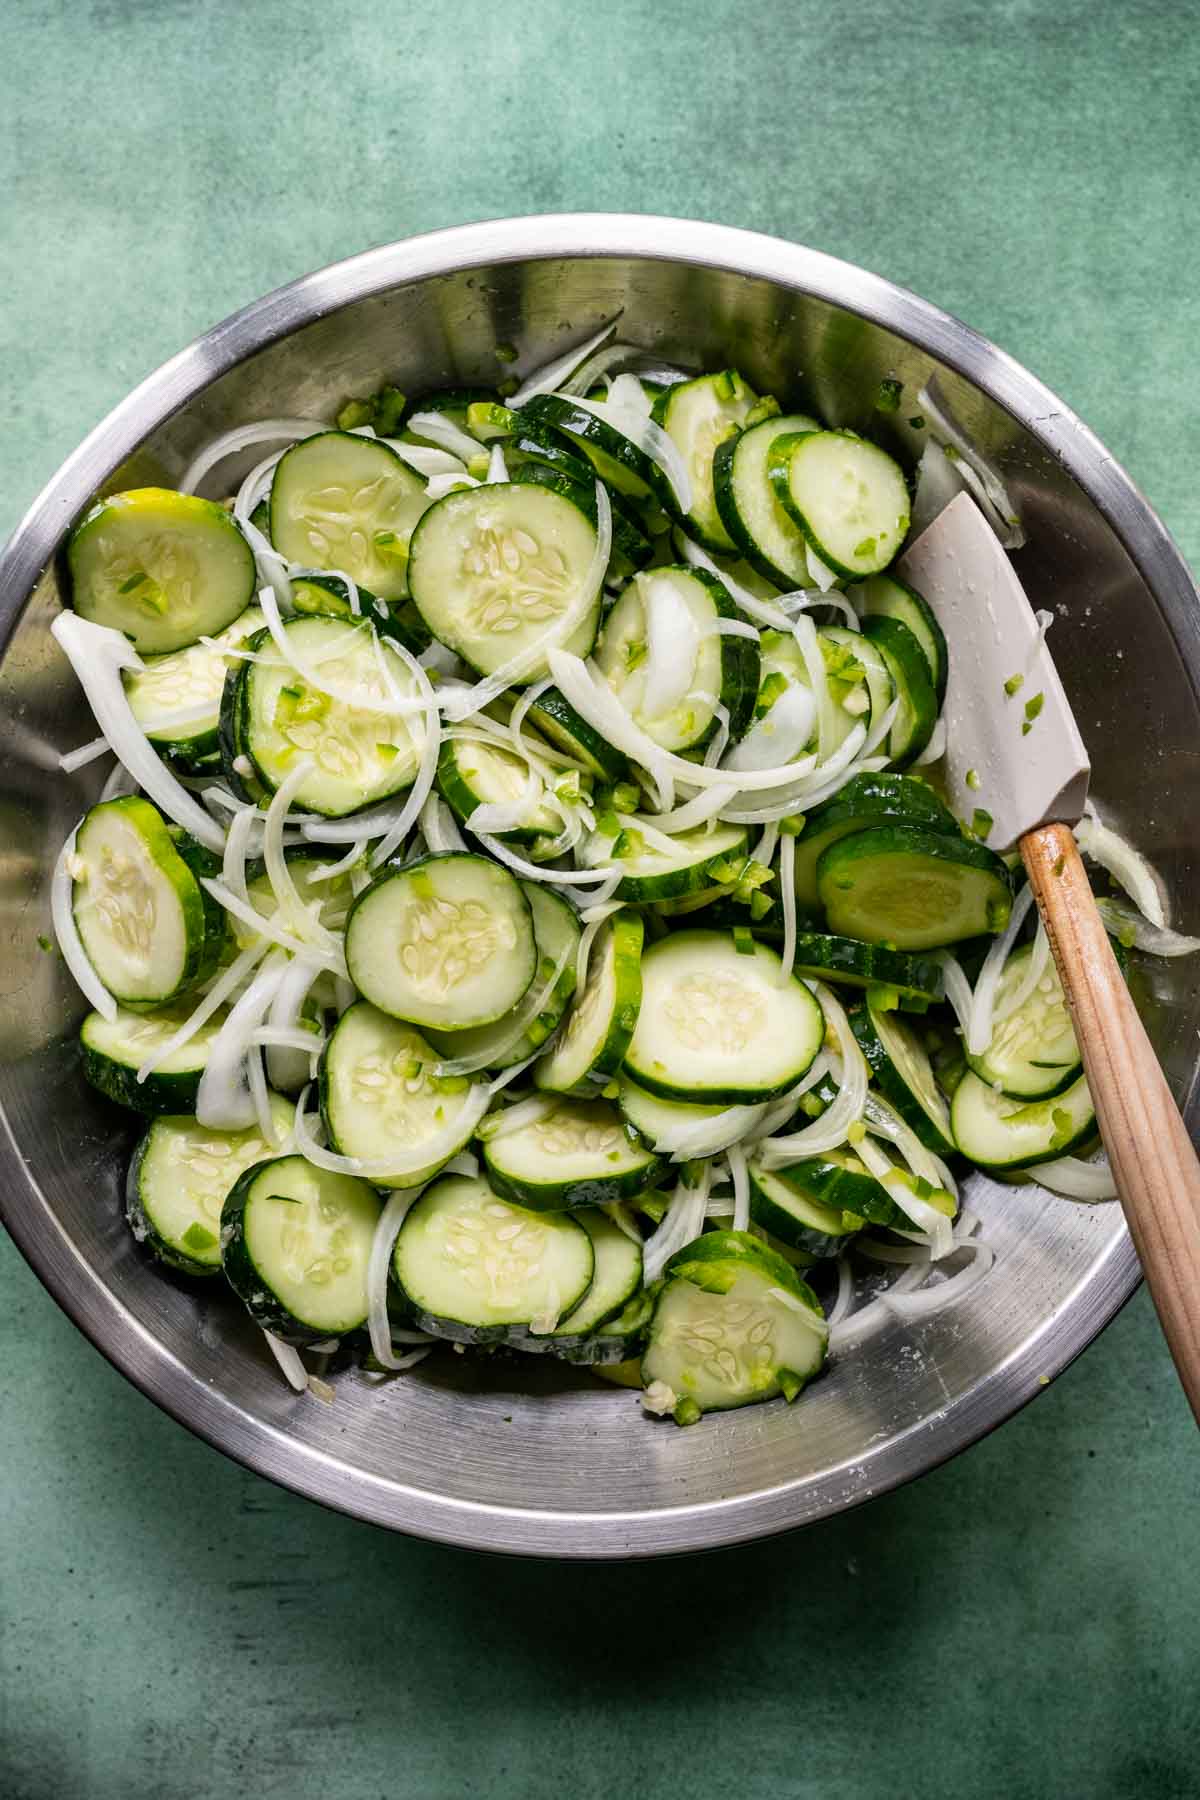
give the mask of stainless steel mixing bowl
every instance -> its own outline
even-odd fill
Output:
[[[807,249],[713,225],[644,217],[571,215],[485,223],[388,246],[311,275],[244,309],[155,373],[88,438],[41,495],[5,550],[0,591],[3,940],[0,1010],[3,1210],[11,1233],[56,1300],[121,1371],[180,1421],[250,1467],[316,1499],[379,1523],[466,1546],[546,1555],[627,1557],[718,1546],[794,1526],[857,1503],[928,1469],[1007,1417],[1092,1340],[1134,1288],[1138,1268],[1119,1212],[974,1180],[970,1195],[999,1254],[995,1268],[961,1305],[917,1329],[894,1327],[843,1359],[790,1410],[780,1403],[713,1418],[688,1431],[642,1419],[635,1395],[534,1362],[486,1370],[446,1352],[387,1386],[347,1371],[330,1406],[284,1388],[259,1338],[223,1290],[174,1284],[145,1262],[122,1221],[121,1186],[130,1125],[85,1088],[74,1059],[79,1000],[57,959],[40,952],[53,854],[102,778],[95,766],[69,781],[55,767],[58,753],[93,734],[88,709],[47,631],[58,604],[52,557],[64,531],[96,492],[149,481],[172,485],[197,447],[228,426],[272,414],[319,416],[387,377],[406,389],[496,379],[495,345],[516,343],[525,369],[622,313],[621,335],[699,368],[738,364],[755,384],[912,447],[910,397],[933,372],[960,417],[1004,472],[1029,533],[1017,567],[1037,602],[1057,609],[1053,647],[1095,761],[1094,793],[1159,866],[1179,913],[1187,913],[1200,837],[1194,762],[1199,741],[1200,614],[1191,577],[1158,519],[1099,442],[1030,374],[961,324],[886,281]],[[1176,1094],[1191,1098],[1200,1007],[1187,963],[1160,964],[1146,987],[1151,1030]],[[883,377],[902,379],[907,403],[890,418],[872,410]]]

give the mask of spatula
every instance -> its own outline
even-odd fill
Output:
[[[1072,833],[1086,803],[1090,768],[1086,750],[1032,608],[1002,548],[969,495],[955,498],[904,554],[897,571],[931,602],[949,642],[949,676],[944,713],[947,730],[946,768],[950,805],[961,818],[989,813],[988,845],[1003,853],[1018,848],[1041,914],[1068,1004],[1085,1071],[1122,1206],[1185,1392],[1200,1424],[1200,1164],[1118,967]]]

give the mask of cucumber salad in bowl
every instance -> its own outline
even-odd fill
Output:
[[[518,385],[350,399],[334,421],[284,417],[238,426],[202,449],[178,485],[102,495],[65,548],[69,606],[53,624],[102,734],[61,759],[69,771],[112,752],[114,772],[61,851],[50,891],[58,946],[90,1007],[80,1032],[82,1075],[142,1122],[127,1174],[126,1217],[143,1250],[176,1277],[223,1279],[263,1332],[292,1386],[332,1398],[325,1374],[354,1362],[399,1374],[447,1343],[474,1356],[553,1356],[642,1389],[645,1409],[678,1421],[799,1392],[886,1320],[917,1320],[961,1301],[992,1266],[985,1224],[959,1195],[972,1167],[1084,1202],[1113,1194],[1063,993],[1018,866],[989,849],[987,814],[957,820],[939,792],[947,645],[928,601],[890,571],[914,526],[966,486],[1005,543],[1016,528],[1002,486],[947,419],[913,479],[882,446],[753,390],[737,370],[690,374],[617,339],[612,328]],[[1197,947],[1167,929],[1152,872],[1129,846],[1089,815],[1079,842],[1122,893],[1101,903],[1119,942],[1162,955]]]

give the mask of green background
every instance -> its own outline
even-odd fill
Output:
[[[917,1485],[802,1535],[704,1559],[618,1569],[492,1561],[386,1536],[273,1489],[194,1441],[124,1384],[72,1329],[7,1244],[0,1255],[0,1529],[3,1545],[0,1791],[9,1800],[260,1800],[643,1796],[1148,1800],[1200,1794],[1195,1435],[1143,1293],[1074,1369],[1000,1434]],[[754,227],[819,246],[910,285],[999,341],[1076,407],[1147,491],[1194,562],[1200,561],[1197,254],[1194,5],[1025,0],[739,4],[734,0],[409,4],[404,0],[81,0],[67,5],[8,0],[0,114],[0,207],[4,246],[0,529],[7,529],[83,433],[148,370],[227,312],[290,277],[376,242],[485,216],[585,208],[673,212]]]

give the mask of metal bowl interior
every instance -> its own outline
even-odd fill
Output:
[[[236,315],[150,378],[84,444],[47,488],[5,550],[2,585],[0,895],[6,951],[0,985],[3,1210],[13,1235],[53,1295],[106,1355],[160,1405],[229,1454],[304,1494],[381,1524],[472,1547],[579,1557],[637,1556],[725,1545],[814,1520],[923,1472],[1004,1419],[1091,1341],[1134,1288],[1137,1265],[1117,1207],[1083,1207],[974,1178],[970,1195],[998,1252],[996,1267],[963,1304],[916,1329],[891,1328],[839,1362],[791,1410],[780,1403],[713,1418],[688,1432],[643,1420],[635,1395],[537,1363],[484,1368],[447,1352],[385,1387],[363,1373],[341,1374],[333,1406],[291,1395],[237,1305],[214,1285],[176,1283],[147,1264],[124,1226],[121,1193],[130,1124],[85,1088],[74,1059],[80,1004],[56,957],[40,952],[53,854],[104,774],[95,764],[70,781],[57,772],[57,754],[92,735],[89,711],[47,631],[58,605],[52,554],[95,492],[152,481],[171,486],[196,448],[225,427],[271,414],[322,416],[386,377],[406,389],[497,379],[496,344],[515,343],[525,369],[622,313],[621,335],[698,368],[738,364],[755,384],[914,452],[913,396],[930,374],[1008,480],[1029,536],[1017,566],[1036,603],[1055,609],[1054,650],[1094,759],[1094,793],[1158,866],[1178,914],[1195,878],[1200,832],[1193,782],[1199,729],[1200,629],[1193,583],[1159,521],[1102,447],[1034,378],[964,327],[906,292],[826,256],[747,233],[681,221],[578,215],[470,226],[378,250],[295,283]],[[1144,977],[1150,1030],[1177,1095],[1190,1100],[1200,1008],[1194,977],[1177,961]],[[899,414],[874,410],[884,376],[905,383]]]

